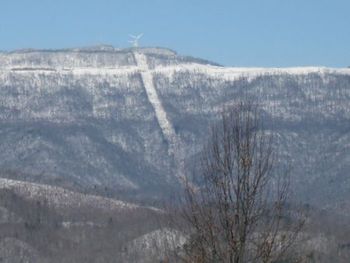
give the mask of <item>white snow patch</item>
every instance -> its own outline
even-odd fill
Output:
[[[128,243],[126,247],[126,251],[132,251],[131,255],[133,260],[138,259],[132,262],[159,262],[166,257],[169,251],[173,251],[179,249],[184,245],[188,238],[187,236],[179,231],[168,228],[163,229],[159,229],[151,232],[139,237]],[[125,260],[129,262],[131,260],[127,254]]]

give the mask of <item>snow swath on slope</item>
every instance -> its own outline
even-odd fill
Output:
[[[141,71],[141,75],[144,87],[146,91],[148,99],[154,109],[157,120],[164,136],[169,144],[169,153],[174,154],[175,149],[176,145],[177,137],[173,127],[167,116],[167,114],[160,100],[154,85],[152,72],[149,70],[146,57],[146,55],[136,52],[134,54],[138,66]]]

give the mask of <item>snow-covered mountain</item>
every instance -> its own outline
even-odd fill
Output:
[[[190,165],[203,144],[208,132],[208,125],[217,119],[221,108],[248,96],[259,102],[264,110],[271,129],[276,135],[278,147],[281,151],[281,159],[291,167],[295,190],[304,201],[327,206],[336,204],[346,206],[350,190],[350,69],[336,69],[319,67],[283,68],[229,68],[204,60],[182,56],[171,50],[160,48],[118,49],[108,46],[98,46],[93,48],[54,50],[28,50],[0,53],[0,168],[4,177],[42,183],[103,194],[137,198],[154,197],[167,192],[178,184],[178,178],[186,170],[191,170]]]

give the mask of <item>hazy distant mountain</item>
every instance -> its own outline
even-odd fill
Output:
[[[291,166],[295,191],[305,201],[325,207],[337,205],[337,212],[350,212],[350,180],[350,69],[336,69],[315,67],[303,68],[226,68],[205,60],[181,56],[169,49],[155,48],[129,49],[121,50],[108,46],[98,46],[93,48],[54,50],[24,50],[0,54],[0,168],[4,177],[49,184],[79,190],[86,189],[104,194],[140,198],[158,196],[179,184],[177,176],[186,169],[190,170],[191,161],[199,151],[208,133],[208,125],[217,119],[218,113],[224,105],[230,105],[244,97],[254,98],[262,105],[269,128],[275,133],[283,162]]]

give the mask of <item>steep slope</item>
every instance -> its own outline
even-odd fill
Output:
[[[349,170],[350,146],[349,141],[350,121],[350,69],[335,69],[315,67],[305,68],[226,68],[207,61],[181,56],[168,49],[152,48],[119,50],[104,46],[84,49],[73,49],[49,51],[29,50],[0,54],[0,165],[3,177],[32,181],[103,194],[142,199],[149,197],[156,198],[174,188],[179,183],[178,176],[182,174],[185,166],[190,172],[193,161],[207,137],[209,124],[216,120],[222,107],[232,104],[245,97],[253,98],[260,103],[264,110],[269,129],[276,135],[283,162],[291,166],[295,191],[304,201],[326,206],[347,203],[350,185]]]

